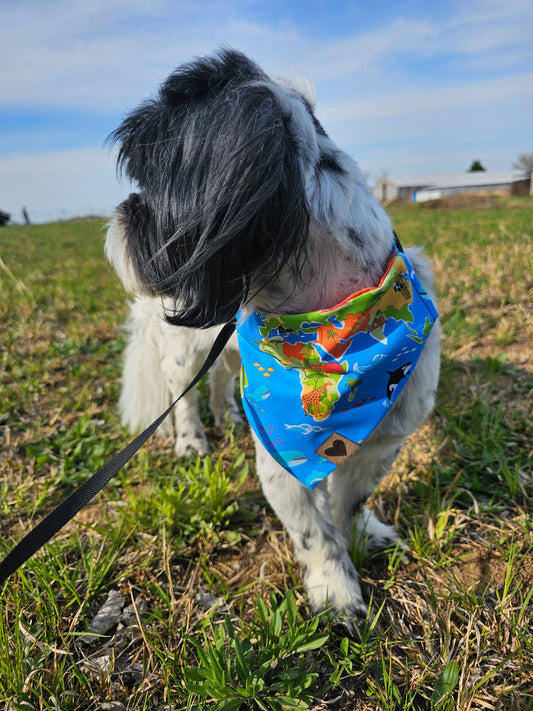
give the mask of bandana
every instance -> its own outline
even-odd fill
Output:
[[[333,308],[302,314],[279,315],[256,311],[238,322],[237,329],[242,360],[241,379],[241,395],[248,420],[262,443],[279,464],[309,488],[313,488],[361,447],[386,415],[406,384],[415,367],[438,314],[404,253],[398,250],[392,255],[379,287],[358,291]]]

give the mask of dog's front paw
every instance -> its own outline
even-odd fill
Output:
[[[236,425],[240,425],[244,422],[236,402],[232,404],[227,403],[227,410],[226,406],[222,412],[214,412],[215,425],[220,429],[223,429],[228,423]]]
[[[383,523],[379,520],[372,510],[364,507],[360,512],[357,518],[355,536],[356,534],[356,545],[362,549],[365,554],[370,554],[375,552],[398,547],[402,552],[407,550],[407,546],[400,538],[394,527]]]
[[[304,581],[311,608],[314,613],[326,611],[331,619],[344,625],[350,635],[355,638],[360,637],[361,632],[372,618],[370,611],[362,596],[358,574],[347,556],[340,561],[328,561],[321,570],[307,569]]]
[[[334,620],[344,627],[346,633],[355,641],[359,641],[368,635],[368,630],[372,631],[374,616],[370,607],[363,603],[355,606],[349,606],[340,612]]]
[[[189,430],[182,430],[177,436],[175,446],[175,451],[178,458],[184,457],[192,455],[205,456],[209,453],[209,445],[204,433],[197,430],[187,431]]]
[[[234,402],[232,404],[228,403],[228,412],[227,416],[229,422],[236,425],[240,425],[244,422],[240,412],[238,405]]]

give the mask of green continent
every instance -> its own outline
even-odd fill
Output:
[[[316,371],[305,369],[300,370],[300,380],[302,387],[301,394],[304,413],[309,415],[316,421],[322,421],[328,418],[334,408],[335,404],[340,398],[338,384],[344,374],[342,373],[329,373],[318,374]],[[310,401],[309,396],[313,394],[316,395]],[[315,403],[318,399],[318,405]]]

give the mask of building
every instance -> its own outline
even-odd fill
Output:
[[[410,200],[420,202],[458,194],[471,193],[482,195],[524,195],[533,194],[531,177],[525,178],[523,173],[515,171],[477,171],[465,173],[444,175],[422,176],[411,176],[399,178],[386,177],[377,182],[373,190],[374,196],[383,202],[395,200]]]

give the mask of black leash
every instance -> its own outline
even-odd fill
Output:
[[[148,427],[62,502],[17,544],[0,564],[0,587],[18,569],[89,503],[99,492],[125,465],[156,430],[170,413],[179,400],[187,394],[209,370],[222,351],[235,329],[235,321],[225,325],[218,335],[202,367],[183,393]]]
[[[396,248],[401,252],[404,252],[404,250],[396,232],[393,229],[393,234]]]

